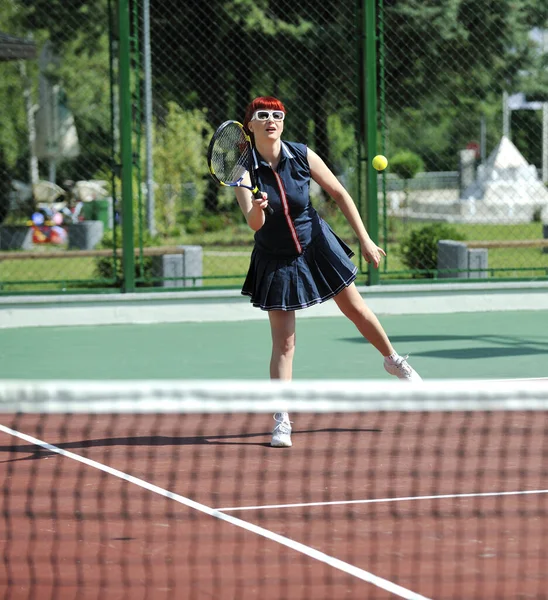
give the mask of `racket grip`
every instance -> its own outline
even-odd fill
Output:
[[[274,212],[271,206],[269,205],[267,205],[267,206],[264,210],[267,215],[272,215]],[[253,194],[256,199],[262,199],[262,192],[260,192],[259,190],[253,193]]]

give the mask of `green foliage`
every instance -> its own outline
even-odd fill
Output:
[[[406,147],[422,155],[428,171],[458,170],[458,151],[466,147],[467,143],[480,140],[480,120],[485,118],[486,146],[489,150],[499,141],[501,133],[501,99],[503,90],[513,93],[520,91],[547,98],[548,85],[546,65],[547,55],[528,35],[534,26],[540,30],[546,27],[546,3],[542,0],[479,2],[472,0],[439,0],[427,3],[420,0],[407,0],[403,2],[385,3],[384,29],[387,33],[386,41],[385,80],[387,84],[387,113],[389,120],[387,147]],[[527,141],[518,140],[523,128],[512,120],[512,133],[521,151],[528,150],[538,167],[541,143],[540,137],[530,135],[534,129],[530,129]]]
[[[3,154],[2,148],[0,146],[0,224],[4,221],[9,211],[10,197],[9,198],[10,190],[10,178],[7,164]]]
[[[389,162],[390,170],[401,178],[405,180],[414,178],[417,173],[424,171],[424,162],[418,154],[408,150],[403,150],[396,153],[391,157]]]
[[[185,230],[188,234],[192,234],[206,232],[214,232],[223,230],[227,225],[227,221],[221,214],[202,214],[192,216],[185,224]]]
[[[6,0],[0,3],[0,21],[3,31],[26,38],[31,37],[36,44],[38,57],[46,41],[51,42],[56,59],[47,69],[48,77],[66,93],[70,110],[74,114],[80,149],[78,158],[57,161],[57,181],[67,178],[74,180],[92,178],[95,171],[109,166],[111,149],[107,0],[85,0],[63,2],[56,0]],[[36,108],[40,104],[38,60],[0,62],[0,105],[5,113],[4,125],[0,130],[0,145],[3,149],[14,178],[28,182],[29,147],[25,92],[30,92],[29,102]],[[48,166],[41,163],[41,177],[45,178]]]
[[[426,270],[432,270],[437,268],[438,248],[438,242],[443,239],[454,240],[463,240],[467,238],[454,226],[443,223],[434,223],[420,228],[413,231],[402,240],[399,251],[403,263],[410,269],[415,271]],[[432,277],[432,274],[416,274],[417,277]]]
[[[406,2],[394,2],[386,9],[385,28],[398,42],[393,45],[391,60],[387,66],[389,79],[394,81],[401,106],[420,107],[425,99],[441,86],[445,89],[445,96],[449,105],[465,86],[469,89],[475,84],[480,99],[489,88],[483,85],[485,74],[489,74],[491,85],[511,85],[529,59],[529,44],[527,35],[534,21],[539,25],[537,3],[530,0],[524,0],[514,4],[507,0],[479,3],[474,0],[439,0],[434,3],[426,3],[421,0],[406,0]]]
[[[18,160],[19,156],[25,153],[24,146],[29,144],[25,134],[26,129],[25,114],[25,104],[23,94],[23,87],[17,63],[0,63],[0,106],[2,106],[2,113],[6,115],[0,131],[0,147],[3,151],[6,163],[13,168]]]
[[[120,287],[123,281],[123,272],[121,255],[117,254],[116,260],[113,256],[95,258],[95,276],[103,279],[112,280],[111,287]],[[153,261],[152,257],[140,257],[136,255],[135,260],[135,279],[145,279],[145,281],[137,282],[137,287],[149,287],[154,285],[148,281],[153,277]],[[106,232],[99,246],[102,249],[111,249],[120,248],[122,243],[121,236],[121,231],[114,230]],[[145,230],[141,233],[136,231],[134,237],[134,248],[140,248],[140,236],[142,240],[142,247],[149,247],[157,243],[157,239],[151,236]],[[100,287],[106,287],[104,283],[100,283]]]
[[[158,187],[155,196],[157,228],[160,233],[164,234],[174,229],[183,212],[197,213],[202,207],[204,194],[206,189],[208,172],[205,158],[210,137],[213,132],[211,126],[207,123],[205,111],[199,110],[185,110],[174,102],[169,102],[165,118],[156,124],[153,154],[155,167],[154,178]]]
[[[28,143],[25,111],[24,84],[21,74],[22,64],[17,61],[0,62],[0,105],[3,117],[0,129],[0,148],[6,163],[12,170],[20,157],[26,156]],[[24,36],[24,30],[21,26],[18,2],[14,0],[5,0],[0,3],[0,16],[1,30],[10,34]],[[33,66],[25,64],[30,68]],[[12,172],[13,176],[17,175]]]
[[[213,200],[207,206],[221,214],[234,199],[233,191],[217,189],[208,178],[205,162],[206,146],[213,128],[226,118],[241,118],[244,106],[256,94],[274,94],[282,98],[289,109],[284,138],[305,142],[319,152],[352,191],[356,188],[357,136],[359,132],[358,71],[355,36],[349,34],[349,14],[361,26],[363,20],[348,0],[303,0],[297,3],[286,0],[212,0],[208,2],[163,0],[152,12],[154,143],[157,225],[162,236],[193,231],[211,232],[225,223],[223,218],[200,217],[206,195]],[[407,179],[418,170],[457,170],[459,150],[480,137],[480,122],[484,123],[488,151],[501,138],[501,91],[526,92],[529,99],[546,100],[548,91],[548,56],[544,45],[529,38],[531,28],[545,29],[548,10],[546,0],[505,0],[485,2],[474,0],[396,0],[379,4],[379,24],[383,26],[385,45],[379,44],[379,63],[385,71],[386,106],[378,105],[385,113],[387,128],[385,143],[391,171]],[[108,180],[112,144],[109,74],[109,3],[115,16],[116,4],[102,0],[3,0],[0,4],[1,30],[24,37],[32,36],[40,52],[46,39],[52,42],[58,60],[49,73],[63,88],[74,116],[81,148],[81,156],[57,164],[58,179],[87,179],[99,173]],[[11,176],[28,181],[28,134],[24,96],[25,84],[18,62],[0,63],[0,103],[4,116],[0,141]],[[513,111],[512,138],[528,160],[539,166],[542,152],[541,113],[533,111]],[[144,81],[140,49],[132,48],[133,128],[136,140],[143,127],[143,105],[136,99]],[[38,102],[38,61],[25,61],[33,104]],[[424,161],[424,169],[406,159],[398,167],[398,148],[414,153]],[[255,55],[258,43],[261,49],[259,69],[250,64],[249,57]],[[134,198],[144,195],[134,168]],[[114,96],[113,126],[118,127],[118,92]],[[139,19],[140,3],[131,3],[132,17]],[[139,45],[139,27],[133,30],[132,43]],[[132,150],[144,160],[144,146]],[[47,174],[47,164],[40,164],[42,178]]]
[[[327,122],[328,135],[330,143],[330,151],[329,158],[332,166],[335,173],[342,173],[355,166],[356,159],[355,154],[355,130],[354,126],[349,124],[351,121],[351,115],[346,115],[345,120],[340,112],[329,115]]]

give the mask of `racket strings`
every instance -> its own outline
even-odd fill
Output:
[[[240,181],[248,169],[250,154],[249,146],[247,142],[244,134],[240,127],[236,125],[229,125],[222,130],[214,142],[211,155],[211,164],[218,179],[226,183],[234,183]]]

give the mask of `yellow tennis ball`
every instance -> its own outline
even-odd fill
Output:
[[[382,155],[378,155],[373,158],[372,163],[373,167],[378,171],[382,171],[383,170],[387,167],[388,163],[387,158]]]

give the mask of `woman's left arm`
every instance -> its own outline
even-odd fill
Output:
[[[336,202],[356,234],[359,241],[364,258],[378,267],[382,256],[386,256],[385,251],[372,241],[366,230],[356,206],[351,196],[333,173],[319,156],[313,150],[307,149],[308,160],[312,179],[321,186],[326,193]]]

